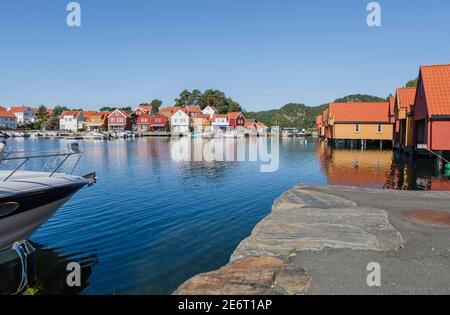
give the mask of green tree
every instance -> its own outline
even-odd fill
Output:
[[[187,91],[189,90],[184,90],[180,93],[179,97],[175,99],[176,106],[186,107],[186,106],[190,105],[191,96],[191,92]]]
[[[418,83],[418,79],[419,80],[417,77],[416,79],[408,81],[406,84],[407,89],[408,88],[417,87]]]
[[[162,101],[158,99],[154,99],[150,104],[151,108],[152,108],[152,112],[155,113],[159,112],[159,108],[161,107],[163,103]]]
[[[60,106],[59,105],[55,107],[54,110],[54,115],[58,117],[59,116],[63,113],[61,112],[67,111],[65,110],[70,110],[66,107],[62,106]]]
[[[116,109],[115,107],[111,107],[105,106],[101,108],[100,107],[100,112],[112,112]]]

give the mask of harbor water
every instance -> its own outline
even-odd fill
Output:
[[[261,163],[246,161],[212,161],[180,162],[172,159],[171,150],[180,139],[160,138],[143,138],[134,140],[96,141],[80,141],[80,147],[85,153],[75,172],[82,175],[93,171],[97,172],[98,183],[80,191],[32,236],[32,240],[40,252],[39,278],[36,287],[37,293],[56,294],[169,294],[187,279],[199,273],[214,270],[224,265],[240,241],[248,236],[256,224],[270,212],[273,201],[282,193],[298,183],[344,185],[390,189],[450,190],[450,180],[433,159],[399,157],[390,150],[356,150],[334,149],[314,139],[286,138],[279,143],[279,166],[276,172],[261,172]],[[66,140],[8,139],[9,150],[42,150],[55,151],[72,142]],[[81,288],[69,290],[64,284],[66,275],[65,266],[72,261],[82,262],[83,284]],[[30,168],[40,168],[42,165],[30,164]],[[3,170],[13,165],[2,164]],[[249,141],[244,139],[233,139],[233,141]],[[260,141],[271,141],[261,137]]]

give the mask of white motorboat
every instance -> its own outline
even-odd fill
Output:
[[[95,183],[95,172],[83,177],[57,172],[70,156],[77,155],[81,158],[81,153],[78,149],[78,145],[72,144],[68,152],[35,156],[27,156],[15,153],[4,151],[4,142],[0,146],[1,159],[2,163],[10,161],[21,161],[20,165],[13,170],[4,170],[0,171],[0,249],[11,247],[13,243],[27,239],[43,224],[65,203],[79,190],[85,186],[89,186]],[[20,169],[23,165],[31,159],[42,158],[53,158],[55,156],[57,164],[55,169],[51,172],[44,172],[22,171]]]

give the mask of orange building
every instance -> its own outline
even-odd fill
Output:
[[[85,118],[85,129],[89,131],[98,131],[107,130],[108,128],[108,115],[111,113],[107,112],[85,111],[84,110],[83,114]]]
[[[398,136],[395,140],[400,148],[412,148],[413,144],[413,124],[414,120],[413,116],[413,112],[416,90],[416,88],[400,88],[396,90],[395,107],[395,112],[396,126],[398,126]]]
[[[381,145],[385,141],[392,141],[393,137],[394,124],[391,122],[390,106],[389,102],[373,102],[369,103],[334,103],[330,104],[329,113],[329,127],[332,140],[363,140],[365,142],[372,140],[380,141]]]
[[[450,151],[450,139],[449,135],[450,129],[450,65],[436,65],[432,66],[421,66],[420,71],[418,84],[414,106],[414,143],[433,151]]]

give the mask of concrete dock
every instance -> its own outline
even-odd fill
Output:
[[[248,238],[242,241],[231,257],[229,264],[219,270],[199,275],[182,284],[173,294],[191,295],[214,294],[236,294],[249,295],[272,294],[292,295],[297,294],[450,294],[450,192],[397,191],[328,186],[314,186],[298,185],[284,194],[274,202],[272,213],[259,223]],[[366,280],[373,275],[372,263],[376,263],[380,268],[378,275],[381,282],[379,286]]]

